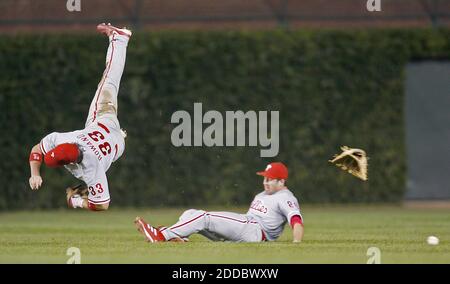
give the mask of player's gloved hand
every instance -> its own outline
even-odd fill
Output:
[[[42,184],[42,177],[40,176],[31,176],[29,180],[29,183],[32,190],[36,190],[40,188]]]

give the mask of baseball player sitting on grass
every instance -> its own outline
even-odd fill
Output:
[[[301,242],[304,233],[303,220],[297,199],[293,194],[286,186],[286,181],[288,177],[288,171],[286,167],[283,163],[276,162],[268,165],[265,171],[256,173],[264,177],[264,191],[256,195],[247,213],[243,214],[228,212],[209,212],[201,210],[191,209],[184,212],[180,217],[177,223],[169,227],[160,227],[156,228],[147,223],[140,217],[136,217],[135,223],[139,231],[144,234],[147,241],[152,242],[176,241],[181,242],[188,241],[189,236],[196,233],[200,234],[213,241],[251,242],[272,241],[277,239],[281,234],[286,223],[289,222],[292,228],[293,238],[293,242]]]
[[[62,133],[54,132],[44,137],[40,142],[32,148],[29,159],[31,172],[29,183],[32,190],[36,190],[40,188],[43,182],[40,173],[40,167],[43,161],[49,167],[58,167],[63,166],[73,175],[84,182],[87,187],[81,188],[67,188],[67,203],[70,208],[83,208],[93,210],[107,210],[110,202],[110,196],[106,173],[112,163],[118,160],[124,152],[126,133],[121,130],[117,115],[118,106],[117,99],[121,77],[124,69],[127,45],[132,33],[126,29],[120,29],[108,24],[101,24],[97,26],[97,31],[109,37],[109,44],[106,57],[106,68],[97,90],[90,106],[88,117],[84,129],[71,132]]]

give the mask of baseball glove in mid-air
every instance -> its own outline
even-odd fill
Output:
[[[350,148],[346,146],[341,146],[342,153],[334,155],[333,159],[328,161],[334,164],[338,167],[347,172],[365,181],[369,178],[367,176],[368,174],[367,170],[368,164],[368,158],[366,155],[365,151],[360,149]]]

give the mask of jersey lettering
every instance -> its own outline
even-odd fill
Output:
[[[288,206],[295,209],[299,209],[299,204],[298,206],[297,202],[287,201]]]
[[[100,141],[98,140],[103,140],[105,138],[103,134],[102,133],[98,131],[93,131],[95,132],[88,133],[88,136],[93,140],[96,142]]]
[[[107,142],[104,143],[99,145],[99,148],[103,155],[105,156],[111,153],[112,149],[109,143]]]
[[[257,195],[252,202],[248,211],[247,214],[259,223],[266,234],[266,237],[270,240],[277,239],[281,234],[283,232],[284,226],[289,221],[292,216],[297,215],[301,216],[299,204],[297,200],[289,190],[285,190],[271,194],[263,192]]]
[[[95,186],[95,189],[93,186],[89,186],[89,191],[93,197],[94,196],[98,193],[99,194],[100,194],[104,192],[104,190],[101,184],[99,183],[98,182]]]
[[[254,209],[254,210],[264,213],[264,214],[267,213],[268,209],[263,205],[262,201],[258,200],[254,200],[251,204],[250,208]]]
[[[112,149],[111,145],[107,142],[105,142],[103,143],[98,145],[98,147],[102,154],[105,156],[112,153]],[[98,142],[105,139],[105,136],[99,131],[95,131],[88,133],[88,135],[93,141]]]

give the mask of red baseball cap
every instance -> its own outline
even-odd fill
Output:
[[[287,179],[288,177],[288,170],[286,166],[283,163],[279,162],[275,162],[270,164],[266,167],[265,171],[257,172],[257,175],[260,175],[268,178],[275,179]]]
[[[45,164],[49,167],[57,167],[69,164],[70,163],[76,163],[78,160],[80,154],[78,146],[76,144],[64,143],[59,145],[47,153],[44,157]]]

